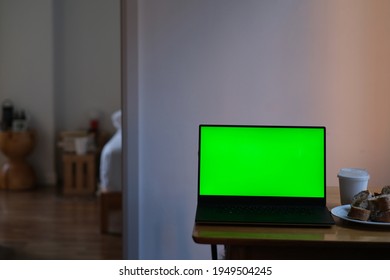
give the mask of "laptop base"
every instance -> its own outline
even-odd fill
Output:
[[[242,209],[236,211],[218,207],[219,206],[211,206],[207,207],[197,207],[195,222],[198,224],[228,225],[277,226],[299,226],[322,227],[329,227],[335,224],[334,220],[329,210],[325,207],[315,207],[311,206],[306,209],[303,207],[286,206],[282,207],[280,211],[265,207],[257,210],[250,209],[246,211]]]

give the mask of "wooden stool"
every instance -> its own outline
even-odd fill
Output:
[[[67,154],[63,154],[63,166],[64,186],[63,193],[69,195],[90,195],[95,194],[96,190],[96,163],[95,159],[96,157],[94,153],[90,153],[85,155],[78,155],[71,153]]]
[[[102,192],[100,195],[100,229],[101,233],[110,233],[110,214],[116,211],[117,212],[121,212],[122,210],[122,193],[120,192]]]
[[[31,165],[26,161],[26,157],[31,153],[35,145],[35,134],[31,131],[22,131],[18,132],[10,131],[0,132],[0,149],[7,158],[7,162],[3,166],[0,172],[0,188],[14,190],[24,190],[34,188],[36,181],[36,175]]]

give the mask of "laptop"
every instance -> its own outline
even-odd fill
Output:
[[[200,124],[199,129],[198,181],[198,195],[195,222],[200,224],[261,225],[297,226],[321,226],[325,227],[333,225],[334,221],[330,212],[326,206],[326,128],[322,126],[256,126],[234,125],[220,125]]]

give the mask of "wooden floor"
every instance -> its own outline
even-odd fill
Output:
[[[99,230],[98,201],[97,197],[65,197],[57,193],[54,188],[41,189],[20,192],[0,190],[0,259],[27,259],[50,260],[73,260],[122,259],[122,239],[120,235],[101,234]]]

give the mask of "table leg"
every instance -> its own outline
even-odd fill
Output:
[[[218,259],[217,252],[217,245],[213,244],[211,244],[211,252],[212,260],[216,260]]]

